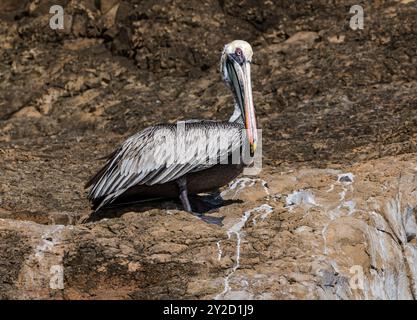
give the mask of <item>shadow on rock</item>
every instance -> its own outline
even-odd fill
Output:
[[[95,222],[107,218],[107,219],[118,218],[129,212],[139,212],[137,213],[148,211],[153,209],[170,210],[182,210],[182,207],[179,201],[175,200],[171,200],[127,201],[122,202],[115,202],[108,206],[102,208],[97,211],[93,211],[89,216],[79,223],[84,223]],[[224,200],[218,192],[213,194],[197,195],[193,195],[189,197],[195,216],[208,223],[222,225],[223,217],[213,217],[206,215],[215,212],[222,207],[237,203],[242,203],[242,200]]]

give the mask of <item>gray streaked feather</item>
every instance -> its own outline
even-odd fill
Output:
[[[179,131],[178,140],[176,135],[177,125],[171,124],[157,125],[149,127],[127,139],[112,156],[106,164],[106,169],[92,186],[88,194],[89,200],[104,198],[97,210],[104,205],[111,202],[131,187],[144,184],[149,185],[160,184],[173,181],[188,173],[199,171],[209,168],[218,163],[220,159],[230,154],[242,146],[242,140],[243,125],[239,123],[198,120],[184,121],[184,132]],[[179,158],[175,156],[177,147],[191,152],[180,153]],[[219,145],[217,138],[226,139],[227,144]],[[207,163],[207,155],[213,158],[213,163]]]

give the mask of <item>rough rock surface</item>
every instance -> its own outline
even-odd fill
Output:
[[[289,299],[345,299],[356,298],[379,299],[413,299],[417,293],[417,249],[415,209],[417,205],[417,155],[407,155],[396,158],[391,157],[337,169],[302,169],[295,171],[268,174],[261,178],[239,178],[223,191],[222,196],[230,200],[245,200],[221,208],[214,216],[225,216],[224,227],[208,224],[186,213],[174,209],[125,212],[120,218],[105,219],[80,225],[44,225],[33,222],[0,219],[0,235],[2,244],[0,278],[2,282],[0,293],[3,298],[61,298],[68,299],[91,298],[113,298],[160,299],[164,298]],[[62,270],[63,287],[56,289],[51,283],[55,278],[54,270]]]
[[[417,295],[417,66],[416,1],[376,1],[365,6],[365,30],[352,31],[349,27],[349,1],[342,5],[331,1],[278,2],[268,1],[206,1],[32,0],[4,0],[0,7],[0,298],[93,299],[113,298],[154,299],[168,298],[283,299],[415,299]],[[257,177],[240,177],[221,192],[228,204],[211,214],[225,217],[223,226],[209,225],[180,210],[174,202],[153,203],[111,210],[104,215],[91,217],[82,184],[100,165],[98,158],[108,153],[125,138],[150,124],[189,118],[211,118],[226,119],[231,111],[231,96],[220,80],[218,73],[218,57],[223,44],[235,38],[243,38],[253,44],[255,55],[253,66],[254,96],[259,123],[263,130],[263,172]],[[65,29],[54,31],[49,28],[49,9],[52,4],[62,4],[65,14]]]

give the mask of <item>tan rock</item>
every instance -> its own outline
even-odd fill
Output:
[[[291,45],[302,44],[306,44],[311,45],[315,40],[319,38],[319,35],[315,32],[306,31],[302,31],[294,34],[289,38],[285,41],[285,43]]]
[[[101,12],[106,13],[110,10],[112,10],[119,5],[120,1],[121,0],[101,0],[100,2],[100,6]]]
[[[25,107],[21,109],[13,115],[16,118],[41,118],[42,116],[42,115],[35,107],[29,106],[30,107]]]
[[[108,10],[106,6],[105,8],[107,9],[103,9],[102,8],[103,12],[107,12],[102,16],[102,20],[105,27],[109,29],[114,26],[115,22],[116,22],[116,18],[119,6],[119,3],[115,4],[114,5],[114,6],[109,9]]]
[[[411,299],[415,293],[417,257],[416,240],[413,236],[415,213],[409,209],[417,206],[417,198],[411,194],[415,189],[415,155],[407,160],[388,158],[355,165],[341,170],[304,169],[284,173],[269,172],[267,176],[249,180],[237,180],[224,191],[235,199],[247,199],[242,203],[237,203],[221,208],[217,215],[225,216],[223,227],[207,224],[187,213],[178,211],[168,214],[163,210],[127,213],[119,217],[81,225],[43,225],[31,222],[13,220],[9,213],[3,214],[7,219],[0,220],[0,243],[15,251],[12,263],[19,268],[0,269],[1,295],[8,298],[124,298],[135,296],[139,298],[191,298],[260,299]],[[261,197],[251,200],[249,195],[258,182],[263,188],[262,179],[269,180],[268,187],[275,179],[282,182],[291,181],[292,185],[271,188]],[[0,258],[3,262],[8,252],[0,250]],[[398,194],[398,175],[401,171],[400,190]],[[13,286],[4,285],[5,281],[11,281]],[[63,289],[55,290],[56,285],[63,285]],[[167,288],[170,293],[167,297],[163,288]],[[279,197],[272,192],[281,192]]]

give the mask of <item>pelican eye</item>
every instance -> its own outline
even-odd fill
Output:
[[[246,61],[243,51],[239,48],[236,48],[234,53],[231,54],[232,58],[241,65]]]

